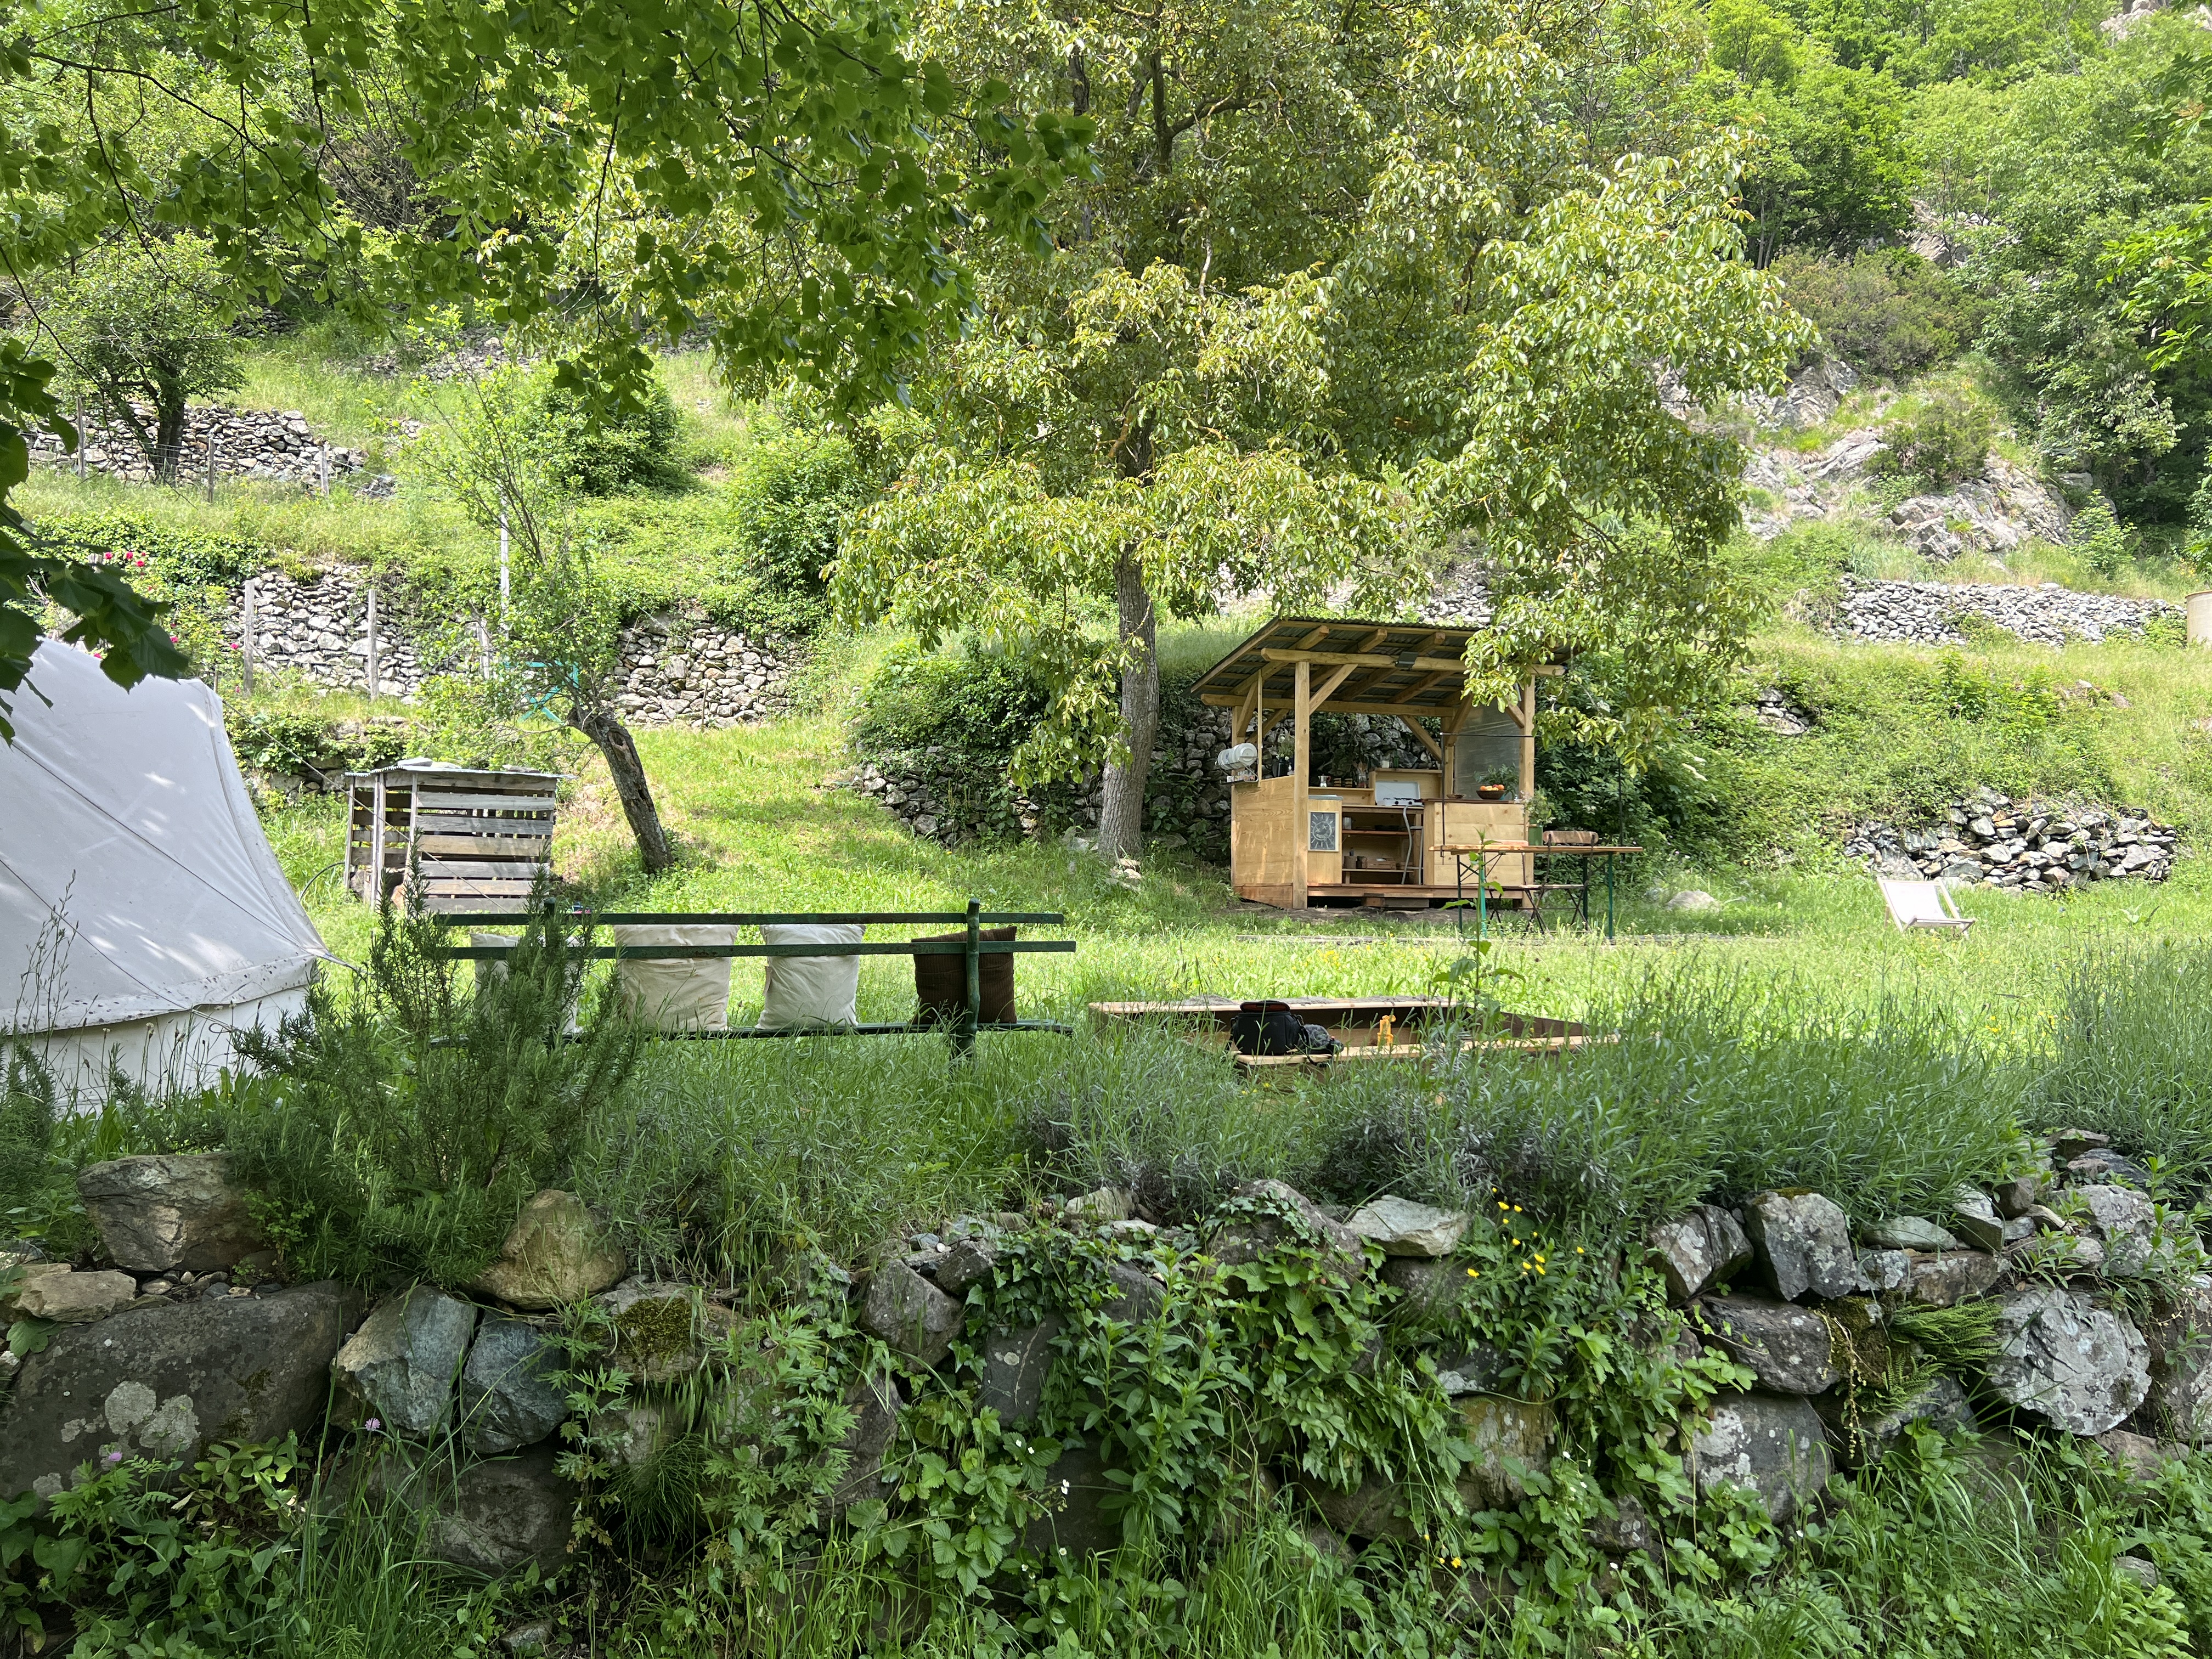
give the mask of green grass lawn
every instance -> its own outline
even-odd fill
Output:
[[[580,756],[555,843],[559,873],[606,905],[661,910],[961,908],[970,896],[992,908],[1064,911],[1079,953],[1024,958],[1019,968],[1024,1011],[1058,1013],[1100,997],[1425,993],[1462,952],[1473,918],[1345,916],[1323,923],[1238,902],[1221,871],[1172,853],[1149,857],[1135,891],[1116,885],[1097,862],[1054,846],[945,849],[912,836],[884,810],[830,781],[846,765],[842,698],[833,683],[821,708],[766,726],[712,732],[670,727],[638,733],[663,814],[684,848],[681,867],[650,883],[641,877],[622,816],[594,756]],[[1897,933],[1869,877],[1850,870],[1649,869],[1619,884],[1616,939],[1563,929],[1540,937],[1517,915],[1497,922],[1494,961],[1518,976],[1504,1000],[1526,1012],[1577,1018],[1655,971],[1687,963],[1744,977],[1830,1008],[1870,1008],[1897,996],[1932,999],[2008,1031],[2044,1007],[2056,976],[2086,948],[2114,942],[2197,939],[2212,921],[2212,871],[2186,858],[2166,884],[2106,883],[2063,900],[1973,890],[1960,900],[1978,925],[1963,939]],[[2142,763],[2134,785],[2179,757],[2181,710],[2212,677],[2172,652],[2080,647],[2060,663],[2136,689],[2142,702],[2118,741]],[[335,803],[321,802],[272,817],[271,836],[334,951],[359,961],[372,922],[365,907],[347,899],[334,874],[342,854]],[[864,962],[863,1017],[901,1018],[911,1009],[911,970],[897,957]],[[1723,901],[1717,912],[1674,913],[1652,896],[1698,886]],[[759,966],[739,962],[734,994],[757,1007]]]

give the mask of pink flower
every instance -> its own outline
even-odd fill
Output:
[[[380,1419],[373,1417],[367,1419],[363,1425],[366,1430],[370,1432],[378,1431],[381,1426]]]
[[[124,1454],[119,1450],[112,1450],[106,1455],[106,1461],[111,1465],[117,1464],[122,1461]]]

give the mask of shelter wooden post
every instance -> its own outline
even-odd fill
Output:
[[[1292,805],[1293,849],[1291,908],[1307,908],[1309,899],[1306,848],[1310,833],[1309,793],[1310,788],[1311,686],[1310,661],[1302,659],[1295,664],[1293,673],[1293,710],[1294,744]]]

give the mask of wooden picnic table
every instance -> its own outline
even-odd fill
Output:
[[[1646,849],[1633,844],[1524,842],[1449,843],[1437,848],[1439,854],[1454,859],[1455,904],[1463,912],[1466,903],[1464,887],[1469,859],[1474,860],[1478,869],[1486,872],[1488,860],[1494,855],[1569,856],[1583,860],[1580,884],[1544,884],[1540,879],[1522,884],[1492,882],[1485,873],[1477,882],[1478,938],[1486,938],[1487,896],[1492,886],[1506,891],[1516,889],[1530,895],[1530,908],[1542,929],[1541,894],[1548,890],[1565,890],[1577,893],[1577,911],[1585,927],[1590,924],[1591,860],[1603,857],[1607,915],[1605,934],[1608,942],[1614,937],[1615,906],[1614,861],[1619,856],[1640,854]]]

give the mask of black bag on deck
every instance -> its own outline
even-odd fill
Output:
[[[1272,1000],[1243,1002],[1238,1013],[1232,1018],[1230,1030],[1231,1043],[1237,1052],[1248,1055],[1279,1056],[1306,1051],[1308,1027],[1286,1003]]]

